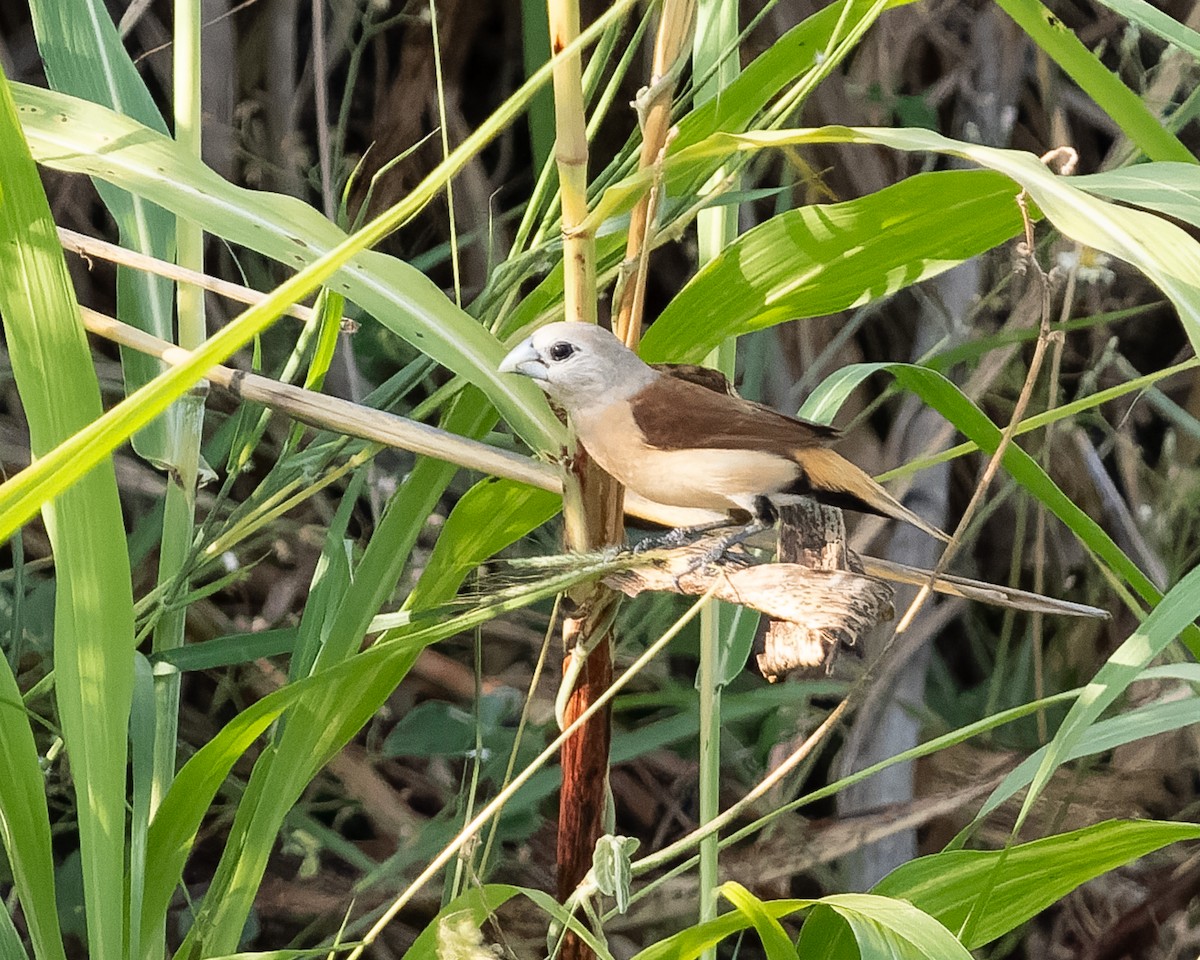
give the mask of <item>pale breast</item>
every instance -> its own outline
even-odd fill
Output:
[[[775,455],[751,450],[701,449],[660,450],[648,446],[626,403],[614,403],[600,410],[573,417],[573,424],[580,442],[598,464],[627,487],[648,498],[665,504],[724,511],[735,509],[751,510],[754,497],[785,489],[797,478],[799,471],[795,463]]]

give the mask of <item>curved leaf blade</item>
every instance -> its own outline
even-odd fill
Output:
[[[936,275],[1011,238],[1021,230],[1021,216],[1014,199],[1016,190],[1009,177],[988,171],[945,171],[917,175],[865,197],[843,203],[807,206],[778,215],[737,238],[692,279],[664,310],[644,337],[642,355],[650,362],[669,360],[696,363],[724,339],[793,319],[826,315],[885,297],[900,289]]]

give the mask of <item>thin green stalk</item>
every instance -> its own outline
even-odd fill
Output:
[[[720,610],[717,602],[702,610],[700,623],[699,712],[699,824],[709,824],[719,816],[721,704],[724,678],[718,675],[721,652]],[[721,90],[736,78],[738,70],[738,0],[700,0],[693,49],[693,71],[707,79],[696,89],[694,99],[697,106],[720,94]],[[737,235],[738,206],[724,205],[700,211],[697,220],[699,267],[714,259]],[[702,923],[717,917],[719,870],[719,833],[715,830],[699,842],[699,890],[698,921]],[[736,342],[733,338],[720,346],[706,361],[734,380]],[[723,166],[709,183],[719,183],[729,172]],[[703,960],[716,960],[715,946],[702,953]]]
[[[204,412],[203,392],[194,390],[183,396],[165,418],[173,468],[168,474],[158,575],[158,585],[176,584],[185,569],[194,538],[195,500]],[[174,15],[174,121],[176,138],[184,149],[199,160],[201,155],[201,45],[202,13],[200,0],[176,0]],[[154,730],[148,816],[152,818],[174,778],[181,676],[174,670],[156,670],[153,679],[154,703]],[[192,350],[206,339],[203,289],[191,284],[179,284],[176,291],[179,346]],[[176,219],[177,265],[199,273],[203,273],[203,230],[185,217]],[[180,604],[164,613],[154,632],[152,646],[155,653],[183,646],[185,636],[187,607]],[[141,902],[145,863],[131,864],[130,921],[130,956],[140,956]],[[156,932],[153,945],[147,945],[148,956],[161,957],[165,951],[165,928]],[[136,818],[131,827],[136,838],[143,839],[149,823]]]
[[[442,69],[441,51],[437,20],[438,15],[435,3],[430,0],[429,7],[440,133],[443,161],[450,155],[448,125],[445,104],[445,93]],[[453,187],[453,178],[446,181],[446,191],[450,244],[450,248],[455,304],[461,308],[462,304],[461,287],[461,272]]]

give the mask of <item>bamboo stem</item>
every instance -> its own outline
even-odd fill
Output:
[[[552,53],[555,58],[554,81],[557,165],[561,189],[564,256],[564,317],[570,321],[595,323],[598,317],[594,234],[586,228],[588,144],[580,56],[560,56],[579,33],[578,0],[547,0]],[[561,745],[562,780],[556,853],[558,896],[565,903],[588,873],[597,839],[603,834],[608,798],[608,762],[611,733],[611,712],[605,706]],[[563,621],[563,641],[568,654],[564,664],[564,683],[574,683],[567,695],[563,723],[571,725],[600,702],[613,683],[610,628],[619,597],[597,582],[571,592],[575,612]],[[564,475],[564,533],[567,550],[581,551],[623,541],[621,488],[589,460],[583,450],[577,450]],[[585,942],[572,931],[565,932],[560,955],[566,960],[584,960],[594,955]],[[585,660],[578,672],[571,667],[580,656]]]

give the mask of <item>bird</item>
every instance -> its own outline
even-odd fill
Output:
[[[901,520],[944,542],[950,537],[907,508],[857,466],[829,447],[841,434],[836,428],[785,415],[764,405],[739,397],[720,373],[686,365],[649,365],[602,326],[562,320],[543,326],[512,349],[499,365],[498,371],[530,377],[566,414],[580,444],[599,466],[626,487],[651,500],[672,506],[698,508],[726,513],[726,523],[743,523],[756,532],[775,524],[778,506],[808,496],[823,504]]]

